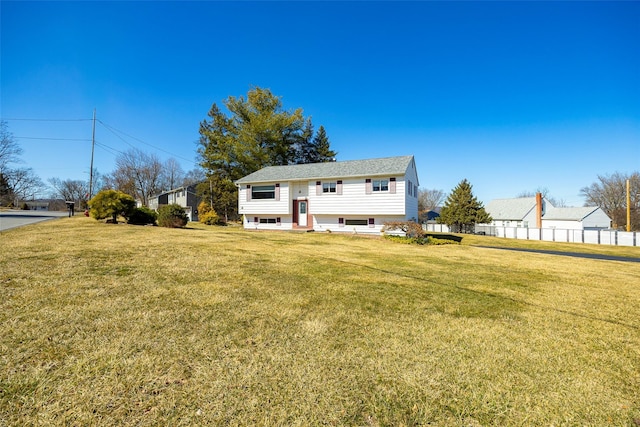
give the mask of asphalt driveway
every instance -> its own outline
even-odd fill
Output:
[[[36,211],[14,210],[6,210],[4,211],[0,211],[0,232],[19,227],[39,222],[68,216],[68,212],[48,211]]]
[[[636,258],[601,254],[572,252],[568,252],[549,250],[542,250],[522,248],[496,247],[488,246],[477,246],[482,248],[514,251],[535,253],[544,254],[590,259],[614,261],[631,262],[640,263],[640,258]]]

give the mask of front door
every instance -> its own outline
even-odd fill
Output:
[[[306,227],[307,225],[307,201],[298,201],[298,226],[301,227]]]

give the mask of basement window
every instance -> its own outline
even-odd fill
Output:
[[[345,219],[345,225],[350,226],[348,225],[355,226],[367,226],[369,223],[367,219]]]

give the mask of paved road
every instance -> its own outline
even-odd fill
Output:
[[[0,232],[10,229],[19,227],[39,222],[68,216],[68,212],[33,211],[15,210],[9,210],[5,211],[0,211]]]
[[[481,248],[515,251],[554,255],[601,260],[618,261],[640,263],[640,258],[636,258],[619,256],[602,254],[568,252],[549,250],[544,250],[521,248],[503,247],[481,246],[476,246]]]

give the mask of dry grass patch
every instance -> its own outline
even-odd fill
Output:
[[[632,425],[640,416],[640,264],[576,259],[462,246],[404,246],[389,241],[332,234],[262,233],[220,228],[171,229],[102,224],[86,218],[71,218],[2,233],[0,251],[0,424],[13,425],[319,425]]]

